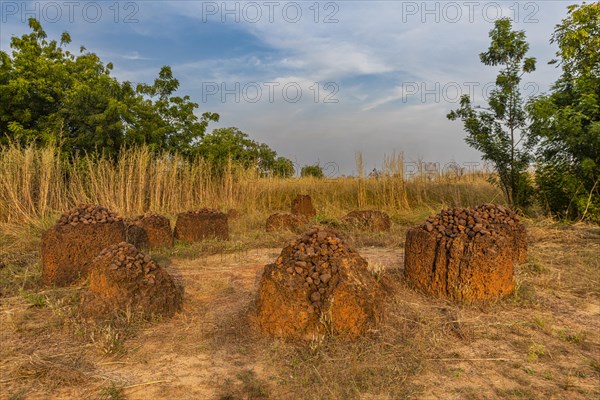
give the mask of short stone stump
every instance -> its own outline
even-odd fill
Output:
[[[317,228],[309,231],[285,247],[275,262],[266,266],[260,280],[256,308],[256,323],[262,332],[277,337],[308,340],[325,335],[332,335],[349,340],[356,339],[375,327],[383,316],[383,289],[367,269],[368,262],[341,239],[336,232],[325,228]]]
[[[177,216],[174,232],[175,239],[186,242],[194,242],[208,239],[229,240],[228,215],[212,209],[201,209],[196,211],[191,211],[180,213]]]
[[[169,219],[159,214],[149,212],[131,219],[125,220],[127,241],[139,249],[149,249],[168,248],[173,246],[173,234]]]
[[[182,308],[182,289],[177,286],[171,276],[162,268],[153,262],[151,257],[139,252],[131,243],[122,242],[104,249],[93,261],[90,266],[90,282],[89,289],[82,296],[79,309],[81,316],[95,318],[106,318],[121,313],[129,312],[148,317],[159,315],[169,317],[173,315]]]
[[[434,297],[466,302],[497,299],[513,292],[515,286],[514,277],[514,265],[525,261],[526,256],[527,242],[525,229],[515,214],[505,207],[485,204],[474,209],[456,208],[445,210],[436,216],[428,218],[425,223],[408,231],[405,246],[405,276],[409,284],[419,290]]]
[[[300,233],[304,232],[309,222],[307,217],[303,215],[285,214],[280,213],[276,213],[269,216],[266,222],[265,227],[266,232],[287,231],[296,233]]]
[[[125,240],[125,230],[123,222],[117,214],[97,205],[80,205],[69,210],[62,215],[53,227],[43,233],[41,244],[42,272],[42,285],[67,286],[82,277],[86,277],[89,269],[89,264],[104,248]]]
[[[374,210],[356,210],[349,213],[342,218],[342,223],[348,226],[364,230],[375,232],[389,231],[391,227],[391,220],[388,214],[382,211]]]
[[[316,210],[313,205],[311,197],[308,195],[299,195],[292,201],[291,208],[291,213],[295,215],[302,215],[310,219],[314,218],[316,215]]]

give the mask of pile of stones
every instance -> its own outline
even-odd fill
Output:
[[[102,250],[96,258],[91,262],[89,275],[90,281],[89,289],[82,298],[80,306],[80,313],[87,317],[95,317],[106,316],[119,312],[129,311],[147,316],[157,315],[166,316],[171,316],[181,309],[182,303],[182,289],[176,285],[171,276],[162,268],[153,262],[151,257],[140,252],[131,243],[121,242]]]
[[[91,205],[79,204],[79,205],[70,209],[62,214],[56,223],[58,225],[68,225],[87,224],[110,223],[122,220],[117,214],[118,213],[109,210],[99,205]]]
[[[68,285],[79,279],[87,276],[88,264],[102,249],[125,240],[125,230],[123,221],[116,213],[98,205],[88,205],[80,204],[61,215],[56,224],[42,235],[41,251],[42,259],[42,284],[46,285],[61,286]]]
[[[420,226],[428,232],[434,232],[438,241],[444,236],[450,238],[454,238],[464,233],[470,238],[485,235],[498,235],[503,234],[508,230],[516,230],[520,221],[517,215],[511,210],[501,205],[483,204],[474,209],[468,208],[452,208],[442,210],[439,214],[430,217]]]
[[[257,303],[257,321],[260,328],[265,332],[274,336],[307,339],[326,334],[332,334],[348,338],[355,338],[364,334],[378,322],[383,312],[382,287],[367,270],[368,263],[334,231],[326,228],[315,228],[289,243],[283,250],[275,262],[266,266],[260,282]]]
[[[344,245],[339,237],[329,231],[323,230],[312,230],[303,235],[300,239],[292,241],[289,246],[285,248],[281,255],[276,259],[275,264],[282,270],[291,276],[290,282],[299,282],[295,277],[301,278],[303,287],[310,290],[308,298],[314,308],[321,308],[327,300],[339,281],[339,265],[344,258],[356,253]]]
[[[442,210],[439,214],[430,217],[422,224],[409,230],[407,234],[405,248],[405,276],[410,284],[420,290],[437,297],[469,302],[477,300],[490,300],[510,294],[514,289],[514,265],[525,262],[527,249],[527,238],[525,228],[513,211],[501,205],[484,204],[474,208],[454,208]]]

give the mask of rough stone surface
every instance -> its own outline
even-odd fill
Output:
[[[297,233],[302,233],[305,229],[309,221],[307,217],[303,215],[285,214],[276,213],[269,216],[266,222],[265,229],[267,232],[282,231],[289,231]]]
[[[132,244],[139,249],[149,249],[149,244],[148,233],[141,224],[133,219],[124,219],[125,230],[126,234],[126,241]]]
[[[79,224],[87,225],[90,224],[94,224],[109,223],[122,220],[117,214],[116,212],[111,211],[106,208],[99,205],[94,205],[80,204],[63,213],[56,222],[56,225],[68,225],[75,226]]]
[[[374,210],[357,210],[349,213],[342,218],[342,222],[347,225],[361,229],[377,232],[385,231],[389,231],[391,227],[391,220],[388,214],[382,211]]]
[[[90,285],[88,290],[82,297],[80,305],[80,314],[86,317],[107,317],[116,313],[129,311],[147,316],[158,315],[170,317],[182,308],[182,290],[178,288],[173,279],[164,269],[154,263],[150,256],[142,254],[130,243],[122,242],[104,249],[91,263],[90,272]]]
[[[201,241],[207,239],[211,239],[228,240],[229,236],[228,219],[227,214],[211,209],[201,209],[197,211],[190,211],[178,214],[174,231],[174,237],[179,240],[189,242]]]
[[[346,245],[336,232],[325,228],[317,228],[307,232],[299,238],[290,242],[283,250],[275,262],[266,266],[260,281],[257,302],[256,316],[257,324],[262,331],[273,336],[297,339],[311,339],[317,336],[331,334],[348,339],[354,339],[364,334],[381,319],[383,311],[383,291],[380,285],[367,270],[367,262],[353,249]]]
[[[42,265],[42,285],[66,286],[80,278],[87,276],[89,264],[101,250],[111,245],[125,240],[125,230],[123,222],[115,213],[96,205],[80,205],[67,211],[57,220],[56,224],[42,235],[41,251]]]
[[[299,215],[303,215],[310,219],[316,217],[316,210],[313,205],[311,197],[307,195],[298,195],[292,202],[291,206],[291,210],[292,214]]]
[[[165,217],[155,213],[148,212],[143,215],[125,221],[127,241],[135,246],[139,249],[154,249],[173,246],[173,235],[169,219]]]
[[[485,204],[474,209],[457,208],[444,210],[439,214],[429,218],[420,226],[410,229],[407,235],[405,249],[405,275],[409,284],[422,291],[436,297],[468,302],[478,300],[490,300],[510,294],[514,289],[514,265],[525,261],[526,256],[527,242],[525,229],[513,212],[505,207],[489,204]]]

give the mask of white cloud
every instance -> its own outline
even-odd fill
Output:
[[[134,51],[132,52],[116,56],[127,60],[134,60],[132,61],[143,60],[151,60],[152,58],[141,56],[137,51]]]
[[[207,82],[227,83],[276,82],[281,86],[293,82],[300,84],[305,95],[299,103],[290,103],[278,97],[275,102],[217,101],[201,105],[201,112],[208,110],[221,113],[221,125],[235,126],[270,144],[282,154],[306,163],[333,161],[340,163],[343,173],[352,171],[355,151],[362,150],[368,163],[393,150],[404,151],[406,155],[433,160],[473,161],[479,155],[464,143],[461,124],[446,120],[445,115],[456,103],[444,101],[444,96],[437,102],[426,96],[422,102],[419,93],[411,93],[407,102],[407,84],[441,85],[455,83],[464,88],[470,82],[488,83],[494,81],[498,69],[482,66],[477,55],[489,46],[488,32],[493,25],[483,17],[483,6],[497,2],[481,2],[472,22],[464,7],[462,19],[456,23],[444,22],[452,14],[428,14],[421,7],[447,7],[448,2],[338,1],[337,23],[323,23],[324,16],[335,9],[322,9],[326,3],[320,2],[319,23],[314,23],[313,2],[302,2],[303,18],[297,23],[290,23],[276,13],[274,22],[269,22],[263,7],[263,18],[257,23],[242,22],[227,27],[253,36],[267,49],[264,53],[213,57],[199,56],[197,60],[177,63],[167,60],[155,60],[157,67],[144,62],[143,68],[123,67],[115,62],[115,75],[124,80],[152,82],[162,64],[171,64],[175,75],[181,82],[181,92],[192,95],[194,101],[202,103],[202,85]],[[502,15],[510,15],[518,5],[520,23],[515,27],[525,29],[531,47],[530,54],[538,58],[538,70],[525,79],[537,83],[543,92],[560,73],[545,63],[554,56],[554,49],[548,42],[555,25],[566,15],[566,2],[510,2],[503,4]],[[207,23],[202,9],[212,2],[140,2],[139,23],[130,25],[131,32],[152,38],[157,32],[176,41],[178,30],[171,24],[179,16],[196,18],[199,25]],[[321,84],[329,80],[339,84],[338,104],[323,103],[328,92],[320,91],[316,102],[308,88],[316,82]],[[99,38],[113,26],[107,22],[91,26],[79,22],[68,29],[79,44],[78,33],[92,34]],[[151,56],[135,52],[112,54],[111,43],[103,43],[101,49],[92,49],[100,55],[132,61],[150,61]],[[4,50],[9,40],[7,32],[21,34],[28,30],[22,26],[4,25],[0,44]],[[523,23],[533,11],[539,23]],[[211,23],[220,23],[217,15],[210,18]],[[415,12],[411,5],[421,8]]]
[[[416,83],[431,87],[457,84],[465,93],[474,90],[477,98],[481,99],[484,85],[494,82],[498,69],[482,66],[477,55],[489,46],[488,32],[493,25],[480,16],[473,22],[465,21],[456,24],[428,22],[422,23],[419,17],[403,23],[402,6],[391,2],[349,2],[340,4],[339,24],[312,24],[310,20],[299,24],[275,23],[248,24],[243,28],[281,54],[280,60],[275,59],[264,69],[277,79],[277,67],[296,69],[294,79],[304,81],[337,80],[368,75],[392,77],[388,85],[340,85],[340,103],[336,105],[310,104],[295,109],[288,104],[221,104],[224,124],[231,117],[236,123],[283,152],[291,152],[307,163],[328,159],[340,161],[346,171],[352,166],[354,150],[363,150],[367,158],[380,159],[382,154],[392,149],[403,150],[408,154],[438,161],[477,161],[478,155],[463,142],[462,125],[447,120],[445,116],[458,103],[443,101],[448,98],[441,93],[439,102],[432,102],[430,96],[407,103],[404,83]],[[531,55],[538,57],[538,71],[524,79],[538,84],[543,91],[557,78],[557,71],[545,64],[555,53],[548,41],[554,27],[565,15],[565,5],[558,3],[537,3],[540,7],[536,15],[540,23],[515,24],[517,28],[526,30],[531,47]],[[237,70],[234,79],[244,79]],[[226,72],[220,76],[227,79]]]

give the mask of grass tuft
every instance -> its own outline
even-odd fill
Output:
[[[97,400],[124,400],[125,398],[123,392],[123,386],[119,385],[112,381],[109,385],[104,386],[100,388]]]
[[[35,293],[30,293],[20,288],[19,293],[32,307],[42,307],[46,306],[46,299],[43,295]]]

